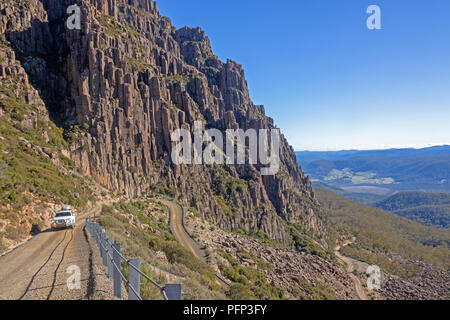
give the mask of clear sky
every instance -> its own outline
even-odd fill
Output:
[[[225,1],[203,0],[159,0],[158,4],[161,14],[170,17],[176,27],[199,26],[205,30],[211,41],[215,53],[223,60],[230,58],[242,64],[245,70],[252,100],[257,104],[265,104],[267,114],[272,117],[296,150],[369,149],[395,147],[418,147],[441,144],[450,144],[450,0],[444,0],[270,0],[231,0]],[[366,27],[367,7],[374,4],[381,8],[382,30],[370,30]]]

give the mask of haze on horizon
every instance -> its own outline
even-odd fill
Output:
[[[308,1],[229,0],[226,4],[204,0],[181,2],[177,0],[160,0],[158,4],[163,15],[170,16],[175,26],[200,26],[209,36],[215,53],[223,60],[231,58],[244,66],[253,102],[265,105],[267,114],[273,118],[295,150],[379,149],[409,147],[421,147],[450,144],[450,21],[447,16],[450,11],[450,1],[405,0],[391,1],[382,0]],[[382,30],[367,30],[367,6],[375,4],[381,7]]]

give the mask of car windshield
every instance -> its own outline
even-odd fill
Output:
[[[70,217],[71,215],[71,213],[69,212],[58,212],[60,213],[56,213],[54,217],[56,218],[65,217]]]

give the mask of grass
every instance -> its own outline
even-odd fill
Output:
[[[302,300],[337,300],[337,296],[333,290],[324,284],[317,280],[311,283],[303,277],[299,276],[294,278],[297,283],[299,288],[293,293],[297,296],[296,297]]]
[[[165,76],[164,78],[166,81],[171,82],[189,82],[190,78],[188,75],[181,75],[177,74],[179,75]]]
[[[122,29],[120,27],[116,21],[112,18],[108,16],[104,15],[100,15],[96,17],[97,20],[103,28],[104,32],[108,35],[114,37],[122,37],[123,35]]]
[[[28,192],[34,194],[41,200],[51,200],[56,202],[69,203],[76,207],[83,207],[89,200],[93,200],[92,193],[86,181],[78,176],[70,174],[64,175],[52,161],[49,157],[40,154],[26,146],[20,139],[22,137],[36,146],[48,148],[60,156],[62,164],[74,167],[73,162],[61,155],[60,150],[66,148],[68,144],[63,138],[62,129],[57,127],[52,121],[45,120],[45,115],[37,114],[37,128],[32,128],[23,127],[20,122],[23,118],[28,117],[31,112],[36,112],[37,108],[24,102],[20,95],[13,92],[26,92],[27,88],[24,87],[19,78],[12,78],[9,83],[3,79],[0,83],[0,107],[4,112],[3,118],[0,122],[0,135],[5,139],[0,142],[0,168],[2,168],[2,178],[0,182],[0,201],[13,204],[15,208],[19,209],[28,202]],[[44,138],[44,130],[47,134],[49,141]]]
[[[223,196],[216,195],[215,198],[216,202],[218,203],[222,210],[228,218],[233,217],[233,213],[232,211],[225,201],[223,197]]]
[[[74,208],[82,208],[90,201],[94,202],[95,198],[92,193],[88,181],[75,174],[69,172],[75,168],[74,163],[62,155],[61,150],[68,148],[68,142],[63,139],[63,130],[48,119],[48,115],[37,106],[26,104],[22,97],[26,95],[29,88],[25,86],[21,75],[0,79],[0,108],[3,114],[0,120],[0,179],[0,204],[5,205],[10,205],[9,209],[4,208],[0,212],[0,217],[10,223],[1,238],[17,242],[23,240],[30,232],[20,224],[17,213],[25,206],[38,200],[46,202],[71,204]],[[43,229],[42,221],[35,216],[28,219],[35,229]],[[28,126],[23,126],[22,121],[31,117],[36,125]],[[55,164],[46,153],[58,154],[59,163]],[[39,151],[39,148],[49,150],[45,152]]]
[[[150,200],[143,200],[139,201],[122,201],[112,206],[104,206],[98,221],[107,231],[108,237],[112,237],[121,244],[126,257],[141,257],[143,270],[155,280],[160,281],[160,284],[165,284],[167,279],[158,279],[156,274],[152,274],[144,265],[148,263],[155,266],[186,278],[183,284],[183,290],[191,292],[192,296],[186,298],[191,299],[223,299],[224,295],[215,281],[214,271],[205,263],[199,260],[189,251],[176,242],[170,231],[168,223],[168,214],[160,203]],[[143,297],[150,299],[162,298],[157,290],[146,281],[142,281],[143,285],[142,289]],[[152,227],[155,233],[134,226],[130,219],[132,215],[135,219]],[[162,265],[155,257],[155,252],[164,252],[170,265]]]
[[[310,236],[306,233],[301,231],[299,227],[294,225],[286,225],[286,227],[290,234],[293,240],[295,249],[299,252],[305,252],[305,253],[318,256],[328,261],[333,260],[334,256],[332,248],[326,249],[317,243],[314,238]]]
[[[168,185],[162,182],[158,182],[160,183],[153,184],[149,186],[149,193],[150,193],[154,195],[158,195],[169,196],[170,198],[174,198],[176,196],[177,192],[175,188],[167,186]]]
[[[20,226],[19,227],[7,226],[4,236],[9,239],[15,241],[19,241],[24,238],[27,234],[27,230],[26,229]]]
[[[230,299],[235,300],[279,300],[285,298],[285,293],[283,289],[278,287],[273,283],[268,283],[266,277],[259,271],[271,268],[266,263],[247,252],[243,250],[238,252],[238,256],[252,259],[259,268],[248,267],[242,266],[234,257],[223,251],[218,252],[229,262],[230,266],[218,265],[222,273],[226,278],[232,281],[232,284],[228,290],[227,295]]]
[[[131,66],[133,70],[140,72],[143,72],[148,69],[152,68],[150,64],[146,63],[145,61],[130,57],[125,57],[125,61]]]
[[[286,248],[286,245],[273,239],[267,234],[261,230],[255,231],[248,231],[242,228],[236,228],[231,232],[238,235],[245,236],[252,238],[259,241],[260,242],[265,245],[276,248]]]

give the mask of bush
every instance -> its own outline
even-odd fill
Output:
[[[8,197],[9,200],[13,202],[17,202],[19,199],[19,194],[18,196],[17,192],[14,191],[10,193]]]
[[[227,259],[231,266],[229,267],[220,266],[223,275],[230,280],[236,285],[242,285],[238,291],[235,287],[234,291],[229,291],[230,294],[242,294],[244,288],[250,292],[252,297],[262,300],[276,300],[285,298],[285,294],[283,290],[275,285],[273,282],[269,284],[264,275],[259,272],[258,270],[251,267],[243,267],[234,257],[223,251],[221,251],[222,256]],[[242,250],[237,254],[243,257],[247,257],[257,261],[259,260],[249,253]],[[231,299],[234,299],[230,296]]]
[[[205,275],[211,279],[215,279],[215,275],[211,268],[205,263],[196,258],[191,252],[187,250],[177,242],[173,241],[160,241],[158,249],[165,253],[170,263],[179,263],[184,265],[191,270],[199,273]]]
[[[25,237],[26,233],[25,229],[23,227],[17,226],[19,227],[8,226],[6,229],[6,231],[5,236],[9,239],[13,240],[14,241],[20,241],[21,239]]]
[[[227,290],[226,295],[232,300],[256,300],[256,298],[252,292],[245,285],[237,283],[231,285],[229,289]]]

